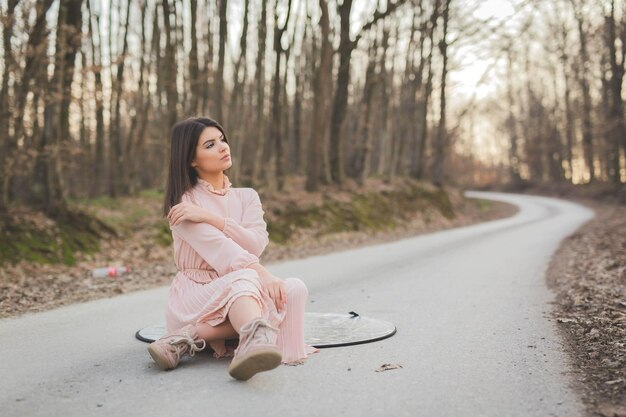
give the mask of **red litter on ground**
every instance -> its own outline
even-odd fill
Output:
[[[96,278],[110,277],[111,278],[123,275],[124,274],[130,272],[130,268],[126,266],[109,266],[111,267],[97,268],[92,270],[92,276]]]

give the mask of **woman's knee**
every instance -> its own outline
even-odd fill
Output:
[[[308,289],[305,283],[301,279],[292,277],[285,279],[286,290],[288,299],[296,298],[299,299],[306,299],[308,296]]]

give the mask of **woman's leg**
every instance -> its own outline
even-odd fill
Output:
[[[230,356],[228,349],[226,347],[226,339],[233,339],[237,337],[238,333],[233,328],[229,320],[228,319],[217,326],[213,326],[207,323],[201,323],[196,325],[197,332],[199,337],[205,340],[213,351],[213,356],[216,358],[220,358]]]
[[[216,326],[213,326],[207,323],[201,323],[196,326],[198,332],[198,336],[203,339],[207,342],[212,342],[218,340],[232,339],[237,338],[238,334],[234,329],[232,325],[228,319],[222,323]]]
[[[240,333],[234,329],[239,329],[246,323],[253,319],[261,316],[261,310],[257,301],[252,297],[246,295],[235,300],[231,306],[227,320],[217,326],[213,326],[207,323],[201,323],[196,325],[198,336],[206,341],[213,350],[216,358],[228,356],[228,352],[225,345],[225,340],[236,338]]]
[[[306,285],[301,279],[293,277],[285,279],[286,293],[286,314],[284,319],[280,326],[280,331],[277,340],[277,344],[283,353],[283,363],[296,364],[300,364],[306,358],[306,354],[304,340],[304,316],[308,292]]]
[[[242,326],[255,318],[262,317],[261,307],[256,299],[250,296],[241,296],[233,302],[228,313],[228,317],[233,329],[238,333]]]

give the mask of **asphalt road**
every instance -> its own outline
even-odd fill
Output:
[[[584,415],[583,407],[573,388],[571,371],[549,312],[555,295],[546,287],[544,272],[560,242],[593,216],[592,210],[557,199],[506,194],[469,192],[469,196],[505,201],[521,207],[514,217],[324,256],[267,265],[278,277],[299,277],[307,283],[310,295],[308,311],[346,314],[350,311],[393,322],[399,331],[393,337],[374,343],[321,350],[300,367],[282,366],[241,383],[227,375],[228,359],[216,360],[205,352],[165,373],[153,364],[144,344],[133,337],[137,329],[163,321],[167,287],[138,292],[0,321],[0,416],[165,416],[182,415],[225,416],[568,416]],[[400,364],[403,368],[375,372],[384,363]]]

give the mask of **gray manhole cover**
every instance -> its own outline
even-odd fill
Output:
[[[305,331],[304,337],[305,343],[318,348],[325,348],[373,342],[387,338],[395,334],[396,328],[392,323],[385,321],[361,316],[353,312],[349,314],[318,313],[306,312],[304,320]],[[165,323],[146,327],[136,332],[137,339],[146,342],[152,342],[165,334]]]

